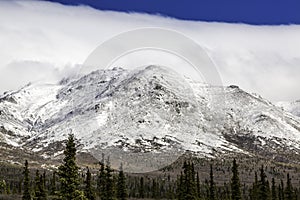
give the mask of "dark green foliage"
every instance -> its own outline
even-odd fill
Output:
[[[250,199],[253,200],[258,200],[258,196],[259,186],[258,181],[257,172],[255,172],[254,182],[250,191]]]
[[[231,200],[240,200],[242,199],[241,196],[240,183],[238,170],[238,166],[235,159],[233,161],[232,170],[231,187]]]
[[[6,186],[5,190],[6,194],[10,195],[11,193],[10,185],[8,184],[6,184]]]
[[[106,197],[106,172],[105,170],[104,159],[103,162],[98,163],[100,164],[100,168],[97,182],[97,190],[98,196],[99,196],[101,200],[104,200]]]
[[[139,196],[140,198],[144,198],[145,197],[144,192],[144,179],[142,176],[140,179],[140,183]]]
[[[111,200],[115,199],[114,182],[112,174],[113,171],[110,166],[109,162],[108,160],[108,164],[107,164],[105,169],[106,171],[106,199],[104,200]]]
[[[31,200],[30,187],[29,171],[28,166],[28,162],[26,159],[23,173],[24,175],[23,191],[23,193],[22,200]]]
[[[210,166],[210,173],[209,188],[209,200],[214,200],[216,199],[215,194],[215,185],[214,181],[213,168],[212,163]]]
[[[5,194],[5,193],[7,186],[5,180],[1,180],[3,181],[0,181],[0,192],[1,194]]]
[[[294,195],[293,188],[291,183],[291,179],[289,173],[287,174],[287,178],[286,187],[284,193],[285,199],[292,200],[294,199]]]
[[[115,180],[113,176],[113,171],[110,166],[109,161],[109,159],[108,158],[107,165],[104,164],[104,155],[103,158],[101,162],[98,164],[100,164],[100,168],[97,181],[97,193],[101,200],[111,200],[116,199],[115,184],[116,181]]]
[[[198,198],[197,190],[196,186],[195,177],[195,172],[193,163],[188,162],[184,162],[183,167],[183,174],[180,175],[179,180],[177,180],[178,184],[177,192],[177,196],[179,200],[194,200]]]
[[[95,200],[95,196],[94,191],[92,184],[92,178],[89,168],[87,168],[86,176],[85,185],[85,196],[86,196],[88,200]]]
[[[277,196],[276,189],[275,180],[273,177],[272,179],[271,194],[272,200],[277,200]]]
[[[183,183],[183,176],[182,171],[179,177],[177,177],[177,192],[176,190],[177,195],[177,199],[179,200],[183,200],[185,198],[184,194],[185,196],[185,191]]]
[[[151,196],[153,199],[157,199],[159,196],[159,186],[158,182],[154,179],[152,181]]]
[[[174,187],[173,182],[172,183],[171,178],[169,174],[167,179],[168,181],[167,187],[167,191],[166,198],[169,199],[173,199],[175,198],[174,189],[173,191]]]
[[[199,174],[197,171],[196,180],[196,188],[197,196],[199,199],[201,195],[200,188],[200,181]]]
[[[269,185],[266,174],[265,174],[264,170],[264,166],[262,166],[260,170],[260,179],[258,185],[258,199],[268,199],[270,195],[269,194],[270,190],[269,192]]]
[[[74,137],[71,133],[71,136],[70,134],[66,143],[66,147],[64,153],[65,156],[63,160],[63,164],[58,168],[58,173],[61,186],[60,188],[60,192],[59,194],[61,199],[66,200],[77,200],[86,199],[82,191],[79,190],[79,186],[80,182],[78,174],[79,169],[76,163],[76,149],[75,144]]]
[[[117,196],[118,200],[125,200],[127,198],[126,183],[126,178],[123,171],[122,167],[121,165],[120,170],[118,175],[117,184]]]
[[[193,164],[185,162],[183,167],[184,173],[184,178],[183,176],[184,184],[183,182],[184,186],[185,199],[191,199],[191,200],[196,198],[195,182],[195,178],[194,176],[195,174]]]
[[[35,194],[34,199],[37,200],[46,200],[47,198],[46,192],[45,189],[45,183],[44,179],[45,181],[44,175],[40,175],[38,170],[36,171],[35,184]]]
[[[221,163],[215,162],[215,168],[209,165],[211,162],[205,164],[194,161],[195,167],[192,162],[186,161],[183,165],[182,172],[175,178],[177,171],[168,170],[158,173],[132,174],[128,173],[125,177],[123,170],[117,172],[112,170],[110,167],[103,164],[100,165],[100,172],[97,177],[97,190],[102,187],[102,192],[93,195],[94,180],[93,174],[95,173],[94,168],[90,168],[86,170],[82,169],[81,174],[78,178],[79,182],[78,190],[84,189],[84,194],[74,199],[84,199],[84,195],[89,199],[105,200],[126,199],[153,199],[204,200],[210,200],[212,188],[215,200],[232,200],[236,199],[251,200],[294,200],[299,199],[300,195],[298,175],[299,171],[295,170],[290,166],[286,166],[282,172],[268,164],[268,167],[263,167],[255,174],[255,168],[250,168],[246,173],[236,162],[225,160]],[[49,200],[68,199],[60,196],[56,189],[60,190],[61,186],[60,182],[56,182],[55,171],[53,174],[44,172],[42,175],[38,171],[34,174],[28,172],[29,178],[34,181],[29,181],[29,191],[34,197],[28,199],[47,199],[45,195],[49,190]],[[25,174],[23,169],[20,166],[17,172],[10,173],[11,167],[3,168],[0,163],[0,178],[1,190],[0,199],[20,199],[21,197],[24,182],[20,174]],[[280,179],[285,172],[287,177],[285,185]],[[236,183],[238,183],[240,191],[238,196],[235,192]],[[21,178],[14,180],[14,174]],[[267,175],[271,177],[269,186]],[[239,181],[239,176],[242,177],[243,184]],[[221,167],[226,161],[226,168]],[[5,176],[8,171],[12,176]],[[202,176],[208,179],[201,179]],[[100,194],[104,195],[100,198]],[[264,199],[261,197],[265,195]],[[240,198],[233,197],[240,196]]]
[[[0,196],[1,198],[1,194],[5,195],[9,194],[7,192],[7,190],[9,186],[5,181],[2,182],[1,180],[0,186],[1,184]]]
[[[40,181],[39,183],[40,179],[39,170],[36,170],[36,173],[34,185],[34,192],[35,196],[34,194],[35,198],[36,199],[39,194],[38,187],[40,183]]]
[[[278,188],[278,199],[280,200],[284,200],[284,184],[282,179]]]
[[[42,182],[46,193],[46,171],[44,171],[42,177]]]
[[[50,183],[50,195],[55,195],[56,193],[56,172],[54,171],[52,175],[52,177]]]

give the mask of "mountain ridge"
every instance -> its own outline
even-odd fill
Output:
[[[95,71],[77,79],[54,85],[28,85],[17,91],[5,94],[0,99],[0,140],[15,147],[28,149],[47,158],[55,158],[62,150],[55,145],[62,143],[69,133],[74,133],[80,144],[79,149],[83,152],[89,152],[97,158],[103,153],[110,154],[113,160],[122,157],[132,169],[133,160],[140,156],[142,161],[148,156],[149,166],[152,162],[161,162],[158,155],[164,158],[169,164],[186,151],[190,151],[201,157],[217,157],[226,154],[246,154],[252,156],[267,156],[274,159],[298,162],[293,156],[300,153],[300,122],[298,118],[267,101],[258,95],[250,94],[235,86],[212,86],[182,77],[168,68],[157,66],[150,66],[131,71],[119,68]]]
[[[277,106],[282,108],[284,110],[291,113],[296,116],[300,117],[300,100],[296,100],[296,101],[289,102],[285,101],[277,102],[276,104]]]

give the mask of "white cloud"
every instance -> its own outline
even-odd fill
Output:
[[[204,47],[217,66],[225,85],[235,84],[250,92],[256,92],[273,101],[300,99],[300,25],[278,26],[253,26],[241,24],[210,23],[190,21],[183,21],[159,16],[131,13],[120,13],[108,11],[99,11],[85,6],[65,6],[54,3],[35,1],[0,1],[0,91],[15,89],[31,81],[39,80],[54,81],[69,73],[72,66],[82,63],[93,50],[100,44],[115,35],[125,31],[143,27],[161,27],[176,30],[191,38]]]

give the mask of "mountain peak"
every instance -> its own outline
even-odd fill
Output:
[[[18,103],[12,103],[7,100],[0,101],[0,121],[1,131],[0,138],[8,144],[25,148],[41,154],[45,157],[51,157],[54,145],[61,144],[70,132],[74,133],[81,145],[80,151],[88,151],[96,157],[104,153],[116,156],[115,160],[127,162],[138,159],[143,159],[151,154],[154,160],[167,155],[173,155],[174,159],[186,151],[190,151],[204,157],[215,157],[227,153],[256,154],[270,156],[275,155],[274,148],[283,152],[287,150],[291,153],[300,152],[300,124],[299,119],[274,106],[263,98],[252,95],[242,90],[238,86],[218,87],[207,85],[186,79],[176,72],[166,67],[152,65],[132,70],[128,70],[119,68],[95,71],[64,84],[52,85],[32,85],[11,93],[10,96]]]

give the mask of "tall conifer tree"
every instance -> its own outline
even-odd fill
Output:
[[[63,160],[63,164],[58,168],[58,173],[61,186],[60,189],[60,198],[63,200],[81,200],[86,199],[83,192],[79,190],[79,186],[80,182],[79,177],[79,168],[76,163],[76,151],[74,135],[70,134],[66,143],[66,147],[64,151],[65,156]]]
[[[284,192],[285,196],[285,199],[292,200],[294,199],[293,188],[291,183],[291,179],[289,173],[287,174],[287,178],[286,187]]]
[[[46,192],[45,190],[45,186],[44,175],[41,175],[39,174],[39,170],[36,171],[35,184],[35,200],[46,200],[47,198]]]
[[[277,200],[277,196],[276,187],[275,180],[276,179],[272,178],[272,182],[271,191],[272,200]]]
[[[99,163],[100,165],[99,173],[97,183],[97,190],[98,196],[99,196],[101,200],[105,200],[106,196],[106,174],[104,160],[103,158],[102,162]]]
[[[56,172],[54,171],[52,175],[52,177],[50,183],[50,193],[51,195],[55,195],[56,191]]]
[[[213,168],[212,163],[210,166],[210,173],[209,188],[209,200],[214,200],[216,199],[215,194],[215,185],[214,181]]]
[[[89,168],[87,168],[86,176],[85,185],[85,195],[88,200],[95,200],[95,196],[94,191],[92,184],[92,178]]]
[[[140,184],[139,188],[140,186],[139,191],[139,196],[140,198],[144,198],[145,197],[144,190],[144,179],[142,176],[140,179]]]
[[[199,174],[197,171],[196,180],[196,186],[197,196],[199,199],[201,195],[200,192],[200,183]]]
[[[26,159],[25,163],[24,170],[23,172],[24,176],[23,193],[22,200],[31,200],[30,187],[29,171],[28,166],[28,162]]]
[[[126,178],[124,174],[122,165],[121,164],[120,170],[118,175],[117,184],[117,196],[118,200],[125,200],[127,198],[126,183]]]
[[[115,199],[115,195],[114,180],[112,174],[113,171],[110,166],[109,160],[108,158],[107,164],[105,169],[106,171],[106,200],[111,200]]]
[[[240,183],[238,170],[238,166],[236,162],[236,159],[233,160],[232,170],[231,187],[231,200],[241,200],[241,196]]]
[[[264,200],[262,199],[268,199],[269,197],[269,186],[268,182],[267,177],[264,171],[264,166],[261,166],[260,173],[259,187],[258,194],[258,199]]]

